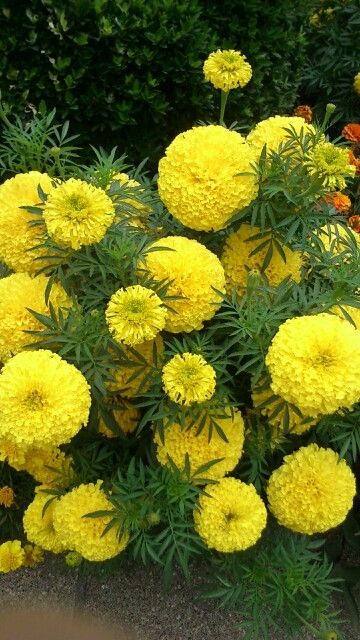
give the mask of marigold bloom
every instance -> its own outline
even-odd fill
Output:
[[[25,345],[35,341],[37,337],[27,333],[25,331],[37,331],[44,330],[44,326],[28,309],[35,311],[45,316],[49,315],[49,308],[45,300],[45,294],[48,283],[48,278],[41,274],[33,278],[28,273],[15,273],[0,280],[0,362],[4,363],[12,356],[24,349]],[[68,308],[72,306],[71,300],[60,284],[54,282],[52,286],[49,301],[56,311],[61,307]]]
[[[26,449],[25,454],[25,460],[23,464],[18,466],[12,465],[19,470],[27,471],[38,482],[49,485],[53,483],[65,487],[70,483],[72,474],[71,464],[72,460],[70,456],[66,456],[60,449],[56,447],[50,448],[34,448]]]
[[[324,246],[325,250],[330,252],[335,255],[338,255],[344,251],[349,251],[352,242],[360,245],[360,238],[349,228],[337,223],[329,225],[325,225],[318,230],[318,236]]]
[[[51,192],[44,206],[43,214],[49,235],[60,245],[77,250],[86,245],[90,245],[99,242],[113,222],[115,215],[114,205],[110,199],[103,190],[78,179],[70,178]]]
[[[260,537],[262,532],[266,525],[267,515],[265,506],[253,485],[248,485],[236,478],[221,478],[216,485],[207,485],[205,489],[206,495],[201,495],[198,500],[198,508],[194,512],[195,529],[208,547],[224,553],[231,553],[244,550],[254,545]]]
[[[304,165],[307,169],[308,174],[314,176],[322,181],[323,186],[331,190],[343,190],[346,186],[346,177],[354,177],[355,173],[355,167],[349,163],[349,159],[348,150],[337,146],[329,142],[319,142],[305,155]]]
[[[360,399],[360,333],[349,322],[345,322],[337,316],[324,313],[316,315],[291,318],[282,324],[272,341],[265,361],[271,375],[273,392],[298,407],[304,416],[313,416],[333,414],[341,408],[349,408]]]
[[[86,559],[92,561],[103,561],[115,557],[125,548],[129,540],[129,534],[125,533],[119,537],[117,531],[117,526],[113,527],[103,536],[104,530],[112,516],[84,517],[88,514],[97,511],[111,511],[113,507],[101,488],[102,481],[98,480],[96,484],[90,483],[81,485],[60,498],[55,505],[54,514],[54,526],[58,535],[63,541],[68,550],[76,551]]]
[[[201,416],[197,422],[193,425],[191,417],[186,419],[183,429],[180,424],[174,423],[166,427],[164,431],[164,442],[162,442],[159,432],[155,432],[154,439],[157,449],[156,456],[161,465],[169,465],[169,456],[179,469],[184,469],[186,455],[188,453],[191,473],[195,472],[201,466],[213,460],[222,459],[202,474],[208,479],[217,479],[232,471],[238,463],[242,454],[244,439],[244,422],[239,410],[226,410],[227,417],[218,417],[214,416],[213,421],[217,423],[224,433],[228,441],[227,443],[218,433],[215,427],[213,427],[210,442],[209,438],[209,430],[211,423],[210,417],[206,417],[203,429],[198,433],[199,426],[204,416]]]
[[[341,213],[347,213],[351,208],[352,204],[350,198],[345,194],[339,191],[335,191],[324,196],[323,200],[332,206]]]
[[[355,325],[356,329],[360,330],[360,308],[344,304],[336,305],[331,307],[329,311],[335,314],[347,322],[350,322],[348,318],[344,314],[342,310],[343,309],[347,315],[351,318],[353,324]]]
[[[347,140],[353,142],[360,143],[360,124],[356,123],[348,123],[342,130],[342,131],[341,135]]]
[[[113,294],[109,302],[105,313],[109,331],[117,342],[122,342],[131,346],[153,339],[164,327],[166,322],[167,310],[163,305],[162,301],[158,295],[150,289],[139,285],[135,285],[125,288],[121,288]]]
[[[123,347],[125,355],[133,364],[121,366],[111,371],[114,381],[108,382],[108,389],[121,395],[126,398],[131,398],[135,396],[139,393],[147,391],[150,385],[148,376],[152,367],[161,367],[161,364],[164,347],[161,336],[157,335],[155,340],[146,341],[132,348],[137,352],[138,356],[135,356],[128,347]]]
[[[195,127],[178,135],[166,150],[166,154],[159,162],[158,188],[160,197],[172,215],[186,226],[196,230],[217,231],[227,226],[233,214],[248,206],[256,197],[258,192],[257,179],[252,165],[257,161],[257,153],[247,145],[244,138],[238,133],[217,125]],[[250,175],[239,175],[245,173]]]
[[[246,57],[238,51],[232,50],[218,50],[210,54],[204,63],[203,69],[205,80],[211,82],[215,88],[220,89],[225,92],[227,92],[238,87],[243,88],[250,80],[252,76],[252,69],[250,64],[246,61]]]
[[[222,298],[214,289],[221,292],[225,292],[225,276],[223,268],[218,257],[197,241],[179,236],[173,237],[169,236],[156,241],[152,244],[152,248],[160,247],[164,249],[148,252],[143,264],[138,264],[139,268],[145,269],[157,281],[170,281],[167,291],[168,296],[181,296],[178,300],[170,300],[169,304],[176,313],[168,312],[165,328],[168,332],[176,333],[202,329],[204,321],[211,319],[221,305]]]
[[[55,353],[45,350],[18,353],[7,362],[0,375],[0,438],[8,439],[21,448],[55,446],[69,441],[80,429],[87,422],[91,400],[88,384],[82,373]]]
[[[35,248],[41,243],[42,229],[31,224],[40,218],[36,214],[32,214],[19,207],[26,206],[33,207],[39,205],[41,201],[38,192],[39,184],[45,193],[49,193],[52,189],[52,180],[47,174],[43,174],[36,171],[32,171],[28,173],[21,173],[5,181],[0,187],[0,260],[7,264],[13,271],[20,271],[34,273],[47,265],[46,261],[36,259],[45,255],[46,251],[42,248]]]
[[[251,254],[258,246],[264,242],[264,238],[260,238],[252,240],[250,238],[261,232],[260,228],[251,226],[247,224],[242,224],[238,230],[228,236],[225,242],[221,262],[224,268],[226,280],[226,286],[228,293],[234,287],[236,287],[238,295],[242,296],[247,283],[249,271],[260,272],[268,249],[268,245],[253,255]],[[301,276],[301,269],[303,262],[302,254],[283,245],[282,247],[286,257],[286,263],[283,259],[279,252],[274,248],[273,254],[269,264],[264,272],[271,286],[276,286],[289,275],[296,282],[300,282]]]
[[[295,130],[296,134],[300,135],[302,130],[304,134],[315,134],[315,129],[311,124],[307,124],[303,117],[289,116],[280,116],[276,115],[268,118],[258,123],[255,127],[248,135],[246,139],[249,144],[260,153],[266,143],[267,152],[279,152],[279,146],[289,141],[292,137],[288,130]]]
[[[10,540],[0,545],[0,573],[7,573],[15,570],[19,568],[23,565],[24,555],[24,551],[21,546],[21,542],[18,540]]]
[[[50,501],[54,496],[40,492],[41,487],[39,487],[39,491],[35,496],[33,500],[29,505],[24,513],[23,520],[23,526],[27,537],[30,542],[48,551],[55,553],[60,553],[67,549],[60,536],[58,536],[55,530],[53,521],[54,511],[57,499]],[[46,509],[44,510],[45,505],[47,505]]]
[[[352,230],[357,233],[360,233],[360,215],[354,215],[350,217],[349,216],[348,223],[349,225]]]
[[[140,211],[142,215],[149,212],[149,207],[145,205],[138,200],[136,200],[136,193],[138,193],[145,190],[140,188],[142,185],[136,180],[130,178],[128,174],[124,173],[115,173],[111,178],[110,185],[117,181],[118,181],[121,186],[125,186],[127,190],[128,189],[134,189],[134,197],[130,198],[126,198],[119,200],[118,196],[112,196],[116,202],[120,204],[123,202]]]
[[[284,425],[285,408],[281,409],[281,411],[275,411],[282,398],[280,398],[276,401],[268,402],[274,394],[271,388],[269,388],[262,391],[254,391],[252,394],[253,403],[255,408],[259,408],[262,415],[266,416],[271,427],[272,427],[273,435],[275,439],[279,436],[284,433],[283,423]],[[306,432],[319,421],[319,417],[315,418],[307,416],[300,417],[290,406],[288,409],[288,428],[286,432],[290,435],[300,435]],[[276,415],[272,416],[270,415],[274,412]]]
[[[316,533],[322,533],[337,526],[343,522],[352,506],[356,490],[355,478],[349,466],[331,449],[320,448],[315,444],[310,444],[285,457],[282,466],[275,470],[270,477],[267,489],[269,508],[281,525],[297,532],[310,535]]]
[[[306,123],[310,124],[312,121],[312,110],[310,106],[306,105],[298,105],[294,110],[293,115],[304,119]]]
[[[1,487],[0,490],[0,506],[3,506],[7,508],[11,507],[14,504],[15,500],[15,494],[13,490],[10,486],[4,485],[6,486]]]
[[[359,72],[355,75],[354,79],[353,86],[355,92],[360,96],[360,72]]]
[[[355,167],[355,171],[356,173],[360,173],[360,158],[357,158],[354,154],[352,150],[348,149],[349,162],[350,164],[351,165]]]
[[[117,406],[113,410],[113,416],[119,427],[120,431],[126,434],[133,433],[136,429],[140,420],[141,413],[138,408],[123,398],[112,398],[109,403],[114,402]],[[100,416],[99,425],[99,432],[109,438],[113,438],[116,437],[116,433],[106,426],[104,421]]]
[[[23,567],[32,567],[43,562],[44,560],[44,550],[40,547],[36,545],[28,544],[24,544],[24,556]]]
[[[206,361],[202,356],[196,354],[186,353],[181,354],[177,354],[163,367],[162,374],[163,385],[166,393],[174,403],[189,405],[195,402],[204,402],[210,399],[215,392],[216,380],[215,370]]]

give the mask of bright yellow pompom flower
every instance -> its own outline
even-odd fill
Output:
[[[186,353],[181,354],[176,354],[163,368],[162,373],[162,377],[164,389],[170,399],[179,404],[190,405],[195,402],[204,402],[210,399],[215,392],[216,380],[215,370],[206,361],[202,356],[196,354]]]
[[[203,68],[205,79],[213,84],[214,87],[223,91],[227,92],[238,87],[243,88],[250,80],[252,76],[252,69],[250,64],[246,61],[246,57],[238,51],[232,50],[217,50],[216,52],[212,52],[204,63]]]
[[[338,255],[345,251],[350,254],[352,250],[352,245],[358,245],[360,248],[360,234],[353,232],[350,227],[346,227],[338,223],[333,223],[328,225],[325,225],[319,228],[317,234],[324,247],[324,249],[334,255]],[[346,260],[346,256],[344,254],[344,260]]]
[[[228,236],[225,242],[221,262],[224,268],[226,280],[226,286],[228,293],[235,287],[239,296],[244,294],[247,283],[249,271],[254,272],[260,272],[268,249],[268,245],[257,252],[253,255],[250,255],[258,246],[264,242],[264,238],[260,238],[252,240],[252,236],[260,233],[260,228],[251,226],[247,224],[242,224],[238,230]],[[286,263],[276,248],[274,248],[272,257],[264,273],[269,282],[270,286],[276,286],[289,275],[294,282],[300,282],[301,276],[301,269],[303,262],[303,258],[300,252],[291,250],[290,248],[284,245],[282,248],[286,258]]]
[[[134,285],[126,288],[121,288],[112,295],[105,312],[107,322],[110,332],[113,336],[115,341],[133,346],[152,339],[164,328],[168,311],[163,305],[162,301],[158,295],[150,289],[139,285]]]
[[[87,423],[91,401],[89,387],[82,373],[55,353],[45,350],[20,352],[7,362],[0,375],[0,437],[8,440],[20,448],[56,446],[67,442]]]
[[[112,527],[106,534],[102,535],[106,526],[110,522],[111,516],[85,517],[87,514],[98,511],[111,511],[113,507],[100,487],[103,482],[99,480],[96,484],[90,483],[81,485],[60,498],[57,502],[54,511],[54,526],[58,536],[62,539],[67,549],[78,552],[81,556],[90,561],[103,561],[115,557],[127,546],[129,539],[129,534],[125,533],[118,538],[117,527]]]
[[[204,321],[209,320],[213,317],[221,304],[222,298],[214,289],[221,292],[225,292],[225,277],[224,270],[218,257],[197,241],[179,236],[169,236],[156,241],[150,247],[159,249],[148,253],[143,263],[139,263],[138,268],[147,271],[157,281],[166,281],[170,283],[166,294],[170,296],[179,296],[179,299],[169,300],[168,304],[176,313],[172,313],[170,309],[166,321],[165,330],[174,333],[185,331],[199,330],[203,328]]]
[[[276,394],[298,407],[304,416],[315,416],[332,414],[342,408],[349,408],[360,399],[360,333],[349,323],[334,315],[322,314],[291,318],[281,325],[271,344],[265,361],[272,379],[271,387]]]
[[[194,127],[194,128],[178,135],[166,150],[166,155],[160,160],[158,186],[160,197],[172,215],[186,226],[196,230],[217,231],[227,226],[235,212],[242,210],[256,198],[258,191],[258,184],[252,164],[257,160],[257,153],[248,145],[240,134],[217,125]],[[245,173],[251,175],[239,175]]]
[[[331,190],[341,190],[346,188],[346,177],[354,177],[356,171],[356,167],[350,163],[348,150],[337,146],[329,142],[325,142],[321,141],[314,146],[306,155],[303,163],[307,170],[308,174],[322,181],[324,187]]]
[[[260,537],[262,532],[266,525],[267,515],[265,506],[253,485],[248,485],[237,479],[231,478],[222,478],[216,485],[206,485],[205,490],[206,495],[201,495],[198,500],[198,508],[194,512],[195,529],[208,547],[223,553],[232,553],[244,550],[254,545]]]
[[[119,394],[125,398],[133,398],[139,393],[147,391],[150,385],[149,375],[152,368],[161,368],[161,365],[164,348],[163,341],[159,333],[154,340],[146,341],[131,348],[139,355],[134,355],[127,346],[123,347],[124,355],[129,361],[129,365],[124,364],[111,371],[114,380],[108,383],[108,389]]]
[[[44,206],[43,215],[49,235],[60,245],[77,250],[84,246],[99,242],[104,236],[107,230],[114,221],[115,213],[114,205],[110,199],[103,190],[78,179],[70,178],[51,192]]]
[[[42,242],[43,230],[38,226],[34,226],[30,224],[40,218],[36,214],[32,214],[19,207],[26,206],[33,207],[39,205],[41,201],[38,191],[39,184],[45,193],[49,193],[52,189],[52,180],[47,174],[43,174],[36,171],[32,171],[28,173],[21,173],[5,181],[0,187],[0,260],[6,263],[8,267],[15,271],[34,273],[38,271],[46,265],[46,261],[37,259],[45,255],[46,251],[41,248],[35,248]]]
[[[255,127],[248,135],[246,139],[249,145],[260,153],[266,143],[267,153],[272,152],[279,153],[279,146],[284,144],[293,138],[288,130],[294,131],[299,136],[303,130],[303,134],[315,134],[315,129],[312,125],[307,123],[303,117],[293,116],[281,116],[277,115],[268,118],[258,123]]]
[[[28,344],[37,340],[36,336],[26,333],[26,331],[39,331],[45,329],[44,325],[38,320],[34,316],[28,309],[35,311],[45,316],[49,315],[49,307],[46,303],[45,296],[48,278],[41,274],[33,278],[27,273],[16,273],[0,280],[0,362],[4,363],[11,357],[23,349]],[[54,283],[50,291],[49,301],[56,311],[60,308],[70,308],[73,303],[60,284]]]
[[[306,447],[302,447],[294,453],[285,457],[282,466],[275,470],[270,477],[267,489],[270,510],[282,525],[296,532],[307,534],[323,533],[337,526],[343,522],[352,506],[356,490],[355,478],[349,466],[331,449],[320,448],[315,444],[311,444]]]
[[[213,420],[217,423],[227,438],[227,443],[219,434],[213,425],[210,442],[209,440],[210,418],[206,416],[203,428],[198,434],[198,429],[203,417],[202,415],[194,425],[190,416],[186,420],[183,428],[175,422],[164,429],[164,442],[162,442],[159,432],[155,433],[154,440],[157,446],[157,460],[164,466],[169,464],[169,456],[181,471],[185,465],[186,454],[188,453],[191,473],[195,473],[199,467],[213,460],[222,459],[201,475],[209,479],[217,479],[232,471],[238,463],[242,454],[244,439],[244,422],[240,411],[236,410],[221,413],[221,417],[214,416]]]
[[[0,544],[0,573],[7,573],[15,570],[21,567],[23,564],[25,553],[21,546],[21,542],[18,540],[12,540]]]
[[[45,550],[55,553],[60,553],[66,550],[63,540],[57,534],[55,530],[53,521],[54,511],[57,500],[53,500],[47,504],[53,496],[42,492],[40,486],[33,500],[24,512],[23,521],[24,530],[29,541]]]

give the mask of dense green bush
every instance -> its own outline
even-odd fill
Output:
[[[301,30],[302,16],[298,9],[290,8],[286,0],[278,1],[274,8],[259,0],[219,3],[213,0],[47,0],[4,0],[0,19],[0,88],[4,101],[13,112],[22,116],[27,110],[46,111],[56,107],[60,120],[68,118],[82,136],[81,142],[108,145],[116,143],[134,158],[149,155],[155,160],[165,145],[174,134],[189,127],[199,118],[212,119],[217,111],[211,87],[203,81],[202,64],[207,55],[216,48],[228,47],[240,49],[248,56],[254,70],[253,80],[243,92],[235,92],[229,103],[229,117],[238,120],[254,121],[275,113],[290,112],[294,103],[302,65],[304,42]]]

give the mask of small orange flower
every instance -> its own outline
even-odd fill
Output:
[[[350,123],[344,127],[342,131],[342,135],[346,140],[354,142],[360,143],[360,124],[352,123]]]
[[[12,488],[6,485],[1,488],[0,489],[0,505],[7,507],[11,507],[15,500],[15,496],[14,492]]]
[[[355,166],[356,168],[356,173],[360,173],[360,158],[358,158],[354,155],[353,151],[349,150],[348,149],[349,156],[349,160],[350,164]]]
[[[345,194],[339,191],[335,191],[324,196],[323,200],[334,207],[338,211],[342,213],[348,212],[351,207],[351,201],[349,197]]]
[[[312,121],[312,109],[307,105],[300,105],[294,109],[293,114],[294,116],[303,117],[306,123],[311,123]]]
[[[360,215],[353,215],[348,219],[348,223],[351,229],[356,232],[359,233],[360,233]]]

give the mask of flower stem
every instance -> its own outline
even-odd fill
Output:
[[[225,126],[224,119],[225,109],[229,93],[222,90],[221,91],[221,95],[220,114],[220,125]]]
[[[313,633],[316,638],[321,638],[323,637],[321,633],[310,623],[293,608],[293,607],[289,606],[289,608],[296,617],[301,621],[303,625]]]

